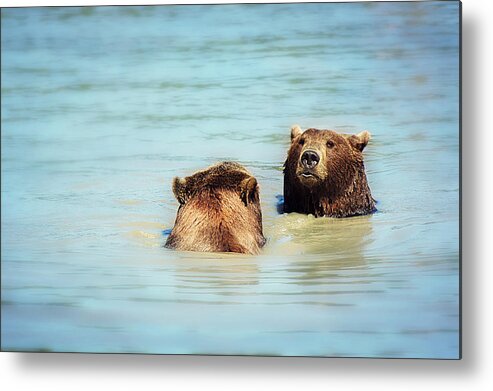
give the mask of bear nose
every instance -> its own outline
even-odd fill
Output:
[[[313,168],[319,163],[320,159],[319,155],[314,151],[310,150],[306,150],[302,155],[301,160],[302,166],[309,169]]]

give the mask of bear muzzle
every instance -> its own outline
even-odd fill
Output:
[[[321,153],[314,149],[306,149],[301,153],[301,157],[299,158],[298,165],[296,172],[299,181],[305,186],[312,187],[319,183],[322,179],[323,175],[323,168],[321,164],[322,156],[321,158]]]
[[[314,168],[319,163],[320,159],[320,157],[318,153],[314,150],[305,150],[302,155],[300,161],[303,168],[310,170]]]

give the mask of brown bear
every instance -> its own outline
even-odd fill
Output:
[[[375,201],[372,197],[365,172],[362,152],[368,143],[371,136],[367,130],[355,135],[340,134],[332,130],[320,130],[312,128],[302,131],[298,125],[294,125],[291,129],[291,143],[284,166],[284,202],[283,211],[287,213],[292,212],[311,214],[315,216],[344,217],[369,214],[376,211]]]
[[[174,178],[172,187],[174,195],[180,204],[174,227],[166,242],[165,247],[185,251],[216,252],[230,252],[250,254],[258,254],[265,241],[262,230],[262,218],[257,180],[240,164],[232,162],[222,162],[184,178]]]

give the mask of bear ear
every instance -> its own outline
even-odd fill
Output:
[[[240,184],[240,197],[246,206],[248,206],[248,203],[255,200],[257,196],[257,188],[258,184],[256,178],[250,176],[250,177],[245,178]]]
[[[298,125],[293,125],[291,128],[291,141],[292,141],[297,137],[303,133],[303,132],[300,126]]]
[[[350,136],[348,139],[351,145],[356,149],[360,151],[363,151],[366,146],[371,138],[371,134],[367,131],[366,130],[354,135]]]
[[[189,197],[186,188],[187,183],[186,179],[177,177],[176,176],[173,180],[172,189],[174,194],[176,198],[181,205],[185,204]]]

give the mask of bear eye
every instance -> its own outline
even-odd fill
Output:
[[[304,145],[305,141],[304,139],[300,139],[299,141],[299,145]]]
[[[328,141],[327,142],[327,147],[329,148],[333,148],[334,146],[334,142],[330,140]]]

